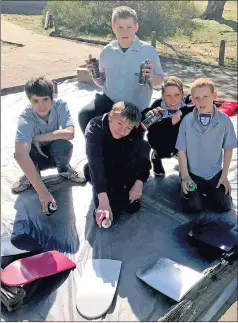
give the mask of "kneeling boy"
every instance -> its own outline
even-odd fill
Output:
[[[119,102],[114,104],[110,113],[101,116],[93,118],[89,123],[85,131],[86,145],[86,152],[88,159],[88,164],[85,168],[85,177],[92,183],[93,189],[94,200],[96,211],[96,221],[100,228],[102,221],[106,217],[111,217],[121,210],[126,209],[127,212],[132,213],[138,210],[140,206],[139,200],[142,194],[143,183],[147,180],[151,166],[149,157],[150,147],[148,143],[142,139],[140,135],[138,136],[138,129],[141,119],[141,113],[135,105],[127,102]]]
[[[232,155],[232,150],[237,147],[237,141],[233,125],[229,117],[225,114],[219,111],[213,103],[217,95],[214,89],[214,85],[212,81],[206,78],[199,78],[191,85],[191,94],[193,102],[196,107],[193,112],[185,117],[180,126],[176,147],[178,149],[179,165],[181,174],[182,186],[182,204],[185,212],[194,212],[203,210],[205,200],[209,207],[218,212],[224,212],[232,208],[231,187],[227,177]],[[188,185],[193,184],[197,188],[190,198],[188,195]]]

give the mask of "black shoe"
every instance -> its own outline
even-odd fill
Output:
[[[154,150],[152,154],[151,160],[153,167],[153,171],[155,176],[157,176],[164,177],[165,175],[165,171],[163,166],[162,163],[161,159],[159,157],[158,158],[156,153]]]
[[[141,206],[140,201],[141,200],[137,200],[132,203],[129,203],[126,209],[126,212],[130,214],[132,214],[138,212]]]

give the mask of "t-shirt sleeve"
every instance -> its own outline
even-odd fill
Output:
[[[157,51],[155,48],[152,48],[151,59],[152,64],[153,68],[153,72],[154,74],[158,74],[164,76],[164,74],[161,64],[158,52]]]
[[[32,141],[34,130],[34,122],[31,118],[21,114],[18,120],[18,124],[16,134],[15,142],[26,142],[31,143]]]
[[[62,102],[57,103],[60,104],[59,111],[59,128],[64,129],[67,127],[71,126],[75,126],[74,125],[67,103],[62,101]]]
[[[185,151],[187,150],[186,143],[186,118],[184,118],[181,123],[179,129],[179,133],[177,139],[175,148],[181,151]]]
[[[105,71],[103,62],[104,54],[104,49],[103,49],[100,54],[99,59],[99,69],[100,73],[106,74],[105,73]]]
[[[237,140],[235,132],[234,127],[229,117],[227,119],[227,127],[225,129],[225,133],[223,143],[223,149],[233,149],[237,147]]]

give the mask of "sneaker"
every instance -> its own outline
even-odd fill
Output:
[[[31,184],[27,177],[24,175],[22,176],[21,176],[17,182],[15,182],[12,188],[12,192],[14,193],[18,193],[24,191],[29,187],[31,186]]]
[[[162,163],[161,159],[156,156],[156,152],[154,150],[152,154],[151,160],[153,167],[153,171],[155,176],[157,176],[164,177],[165,175],[165,171],[163,166]]]
[[[65,172],[59,172],[59,175],[66,178],[78,183],[85,183],[86,181],[86,179],[83,173],[81,174],[73,168],[70,166],[68,166],[68,170]]]

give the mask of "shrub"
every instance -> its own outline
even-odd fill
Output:
[[[189,35],[194,27],[192,19],[199,16],[197,9],[192,1],[49,1],[44,11],[45,13],[48,9],[52,13],[57,22],[59,28],[70,31],[71,34],[75,34],[85,33],[104,36],[102,35],[112,34],[111,27],[111,17],[113,8],[123,5],[129,6],[136,10],[138,17],[140,26],[138,34],[142,38],[150,35],[152,30],[156,30],[158,38],[162,38],[174,35],[178,31],[186,35]]]

